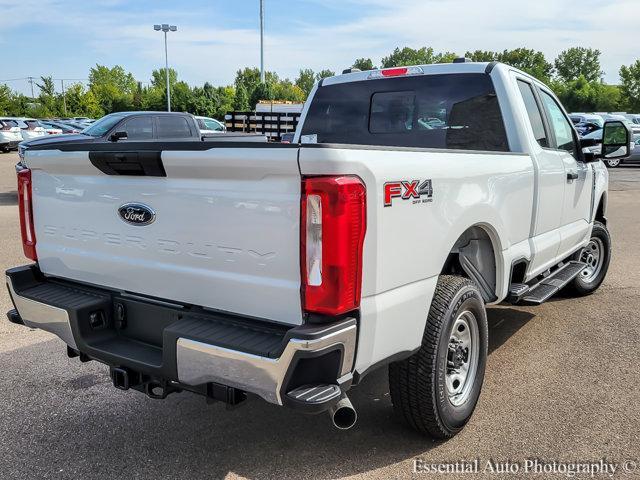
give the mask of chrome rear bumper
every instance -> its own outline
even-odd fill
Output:
[[[356,325],[352,324],[338,330],[327,328],[327,333],[316,332],[317,337],[310,339],[291,338],[286,345],[280,358],[273,359],[231,350],[183,338],[178,339],[176,355],[177,359],[178,376],[181,382],[192,385],[214,382],[239,388],[256,394],[269,402],[282,405],[281,391],[286,376],[297,353],[308,352],[322,354],[338,347],[343,349],[343,358],[340,377],[348,375],[353,367],[356,341]]]
[[[56,307],[18,295],[16,292],[11,278],[7,275],[6,279],[7,287],[9,291],[15,307],[26,326],[43,330],[52,333],[60,338],[68,345],[77,350],[77,347],[71,330],[69,314],[66,310]]]
[[[180,320],[158,329],[163,343],[149,346],[149,351],[141,352],[141,345],[127,337],[126,330],[118,330],[112,324],[112,309],[116,302],[127,302],[120,292],[91,288],[64,281],[52,281],[41,276],[36,265],[7,270],[7,286],[17,312],[26,326],[42,329],[56,335],[75,351],[114,367],[125,367],[153,378],[160,378],[186,386],[193,387],[214,383],[254,393],[271,403],[283,405],[284,389],[290,387],[290,379],[300,359],[323,358],[338,350],[340,359],[335,365],[335,384],[349,381],[354,364],[356,347],[357,327],[355,319],[350,318],[327,324],[305,325],[283,330],[277,342],[280,347],[257,354],[246,346],[259,344],[262,340],[250,331],[260,326],[257,320],[247,326],[247,320],[230,336],[247,334],[246,341],[238,340],[235,348],[229,348],[229,343],[224,344],[220,335],[212,334],[203,341],[191,332],[216,324],[215,315],[210,319],[201,313],[197,314],[200,325],[186,327],[189,314],[183,311],[177,311]],[[107,320],[95,341],[89,323],[89,314],[102,310]],[[171,306],[160,306],[150,303],[149,310],[143,310],[143,317],[157,316],[159,307],[167,310],[161,314],[174,311]],[[230,322],[223,318],[222,323],[228,331]],[[141,325],[149,326],[156,322],[141,321]],[[104,341],[105,333],[111,335],[108,342]]]

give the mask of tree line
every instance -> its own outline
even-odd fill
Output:
[[[551,87],[569,111],[619,111],[640,112],[640,59],[628,66],[620,66],[620,85],[604,84],[599,50],[575,46],[564,51],[552,62],[548,61],[542,52],[521,48],[499,52],[478,50],[466,52],[464,56],[474,61],[499,61],[523,70]],[[90,69],[87,86],[77,82],[69,86],[63,93],[57,90],[51,76],[41,77],[37,83],[40,93],[35,99],[12,90],[7,85],[0,85],[0,115],[13,116],[31,116],[39,118],[82,115],[96,118],[111,112],[133,110],[164,110],[166,106],[166,79],[164,69],[153,70],[149,82],[139,82],[121,66],[110,67],[98,65]],[[227,111],[253,109],[259,100],[304,102],[316,82],[336,73],[327,69],[317,72],[309,68],[301,69],[296,79],[281,78],[274,72],[265,72],[265,83],[261,82],[259,69],[248,67],[237,71],[233,85],[214,86],[208,82],[201,86],[191,86],[178,78],[178,72],[169,68],[172,110],[186,111],[194,114],[222,118]],[[417,49],[406,47],[396,49],[380,60],[380,68],[435,63],[448,63],[460,55],[452,52],[435,52],[430,46]],[[355,59],[352,66],[364,71],[378,68],[370,58]]]

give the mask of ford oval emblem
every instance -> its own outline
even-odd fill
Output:
[[[118,214],[123,221],[132,225],[141,226],[149,225],[155,221],[156,215],[153,209],[143,204],[137,203],[128,203],[121,206],[118,210]]]

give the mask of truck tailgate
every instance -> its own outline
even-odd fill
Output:
[[[108,175],[92,165],[88,152],[40,151],[27,152],[25,163],[33,172],[33,210],[39,265],[44,274],[184,303],[291,324],[301,324],[299,220],[301,180],[298,167],[296,148],[244,148],[215,148],[203,151],[164,151],[160,154],[167,177]],[[131,203],[146,206],[155,213],[155,220],[147,226],[127,223],[118,212],[121,206]]]

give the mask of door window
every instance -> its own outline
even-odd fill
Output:
[[[541,98],[556,139],[556,145],[558,149],[566,151],[576,157],[576,146],[573,134],[573,129],[569,121],[564,114],[561,108],[554,98],[545,91],[541,91]]]
[[[147,116],[134,117],[125,122],[122,129],[117,129],[127,133],[127,140],[132,141],[153,140],[153,125],[152,116],[147,115]]]
[[[536,101],[531,85],[518,79],[517,83],[522,96],[529,119],[533,130],[534,136],[539,145],[543,147],[549,147],[548,139],[545,130],[541,112]]]
[[[157,117],[158,137],[160,139],[175,138],[191,138],[191,131],[187,121],[183,116],[163,115]]]

